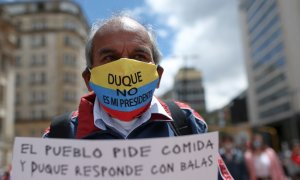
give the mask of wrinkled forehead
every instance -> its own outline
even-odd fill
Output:
[[[96,33],[96,35],[100,36],[105,34],[109,34],[119,32],[130,32],[135,33],[140,36],[144,38],[146,39],[144,40],[150,40],[149,34],[148,33],[145,27],[136,21],[132,19],[124,17],[120,18],[118,18],[110,20],[103,24]]]

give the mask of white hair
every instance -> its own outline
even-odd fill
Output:
[[[134,20],[133,18],[122,15],[120,16],[114,16],[108,19],[104,20],[99,20],[94,23],[91,28],[89,33],[85,49],[86,62],[86,66],[89,68],[93,67],[92,66],[92,58],[93,40],[95,35],[98,31],[100,29],[106,24],[109,22],[122,19],[123,17],[129,18]],[[159,64],[160,59],[161,57],[161,53],[158,48],[154,32],[152,27],[148,25],[143,25],[145,28],[149,36],[151,44],[153,59],[155,63],[155,64]]]

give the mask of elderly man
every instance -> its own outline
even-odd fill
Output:
[[[159,87],[160,80],[163,73],[163,68],[158,65],[160,57],[159,51],[156,45],[155,40],[150,30],[131,18],[121,16],[111,18],[103,23],[95,25],[92,29],[86,47],[86,61],[87,67],[83,74],[86,85],[90,92],[81,99],[78,111],[74,112],[70,118],[69,130],[56,133],[64,133],[63,137],[72,138],[97,139],[133,139],[142,138],[171,137],[176,136],[176,132],[173,127],[171,122],[173,121],[167,106],[153,95],[155,89]],[[207,132],[207,126],[202,117],[188,106],[182,103],[177,103],[186,117],[187,123],[191,126],[192,134],[198,134]],[[220,169],[224,177],[231,177],[221,160],[221,164]],[[57,137],[50,128],[43,137]]]

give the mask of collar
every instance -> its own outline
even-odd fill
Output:
[[[135,123],[133,123],[133,126],[131,131],[149,120],[162,121],[172,121],[172,119],[168,113],[155,96],[154,96],[151,102],[151,104],[148,110],[143,113],[141,117],[137,118]],[[115,129],[120,132],[124,135],[128,134],[128,132],[125,132],[124,128],[122,128],[120,124],[116,123],[115,120],[100,107],[99,102],[97,98],[95,98],[94,107],[93,106],[94,121],[94,125],[100,129],[105,130],[107,129],[107,125]]]

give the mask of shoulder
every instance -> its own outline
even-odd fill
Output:
[[[272,148],[268,147],[265,149],[265,152],[271,157],[276,157],[277,159],[277,154],[276,153]]]
[[[208,127],[207,124],[202,116],[190,106],[187,104],[182,102],[176,101],[175,102],[182,110],[185,114],[188,121],[190,123],[195,126],[195,130],[194,128],[195,133],[199,134],[202,133],[206,133],[208,131]]]
[[[193,133],[195,134],[199,134],[204,133],[208,131],[208,128],[206,123],[203,117],[190,106],[188,104],[178,101],[173,101],[181,110],[184,114],[188,123],[190,123],[193,129]],[[166,111],[167,113],[171,114],[169,109],[167,105],[163,100],[159,99],[158,99],[160,104],[161,104]]]
[[[78,111],[73,111],[54,117],[52,120],[50,126],[46,128],[42,137],[45,138],[58,137],[58,138],[62,136],[63,137],[68,137],[70,138],[74,137],[78,122]]]

